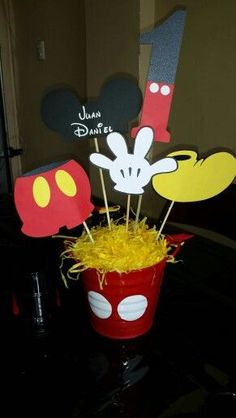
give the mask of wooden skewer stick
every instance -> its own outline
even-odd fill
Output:
[[[126,232],[128,232],[129,216],[130,208],[130,204],[131,196],[129,193],[127,196],[127,203],[126,218]]]
[[[135,220],[135,224],[137,224],[139,219],[140,212],[142,200],[142,196],[144,195],[141,195],[143,194],[139,195],[136,214]]]
[[[166,222],[171,211],[173,207],[174,203],[174,201],[172,201],[165,216],[163,221],[161,225],[156,239],[158,240],[161,234]]]
[[[138,222],[140,214],[141,208],[141,206],[143,194],[139,195],[137,207],[135,221],[135,227]],[[150,160],[151,156],[151,153],[150,150],[147,157],[149,157]]]
[[[99,167],[99,172],[102,189],[104,202],[106,211],[106,215],[108,224],[109,230],[111,230],[111,224],[109,211],[107,197],[105,186],[104,178],[102,169],[100,168]],[[96,137],[94,138],[95,148],[96,152],[100,152],[99,151],[98,141]]]
[[[90,231],[85,221],[84,220],[83,224],[86,231],[92,243],[94,244],[94,241]]]

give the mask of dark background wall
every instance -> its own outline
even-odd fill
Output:
[[[78,0],[53,0],[45,1],[25,0],[19,1],[13,0],[15,24],[15,46],[14,50],[17,93],[17,103],[19,122],[20,137],[23,150],[22,161],[22,168],[24,172],[47,163],[76,156],[81,163],[87,167],[87,151],[88,145],[85,141],[81,146],[64,143],[58,136],[44,126],[40,116],[40,105],[43,95],[51,88],[55,86],[67,85],[73,87],[83,100],[86,96],[86,48],[85,41],[86,37],[84,0]],[[44,40],[45,46],[45,60],[39,60],[37,53],[37,44],[39,40]]]
[[[235,139],[236,135],[234,98],[236,91],[235,71],[236,65],[235,43],[236,39],[236,4],[234,0],[183,0],[181,3],[175,0],[69,0],[40,0],[12,0],[15,21],[14,36],[14,52],[20,139],[24,152],[22,156],[22,170],[26,171],[51,161],[74,157],[83,164],[90,174],[93,194],[96,198],[102,196],[100,181],[97,170],[88,164],[88,154],[94,151],[94,145],[92,140],[73,145],[64,144],[58,136],[47,129],[41,121],[39,112],[41,98],[45,91],[55,85],[67,84],[73,86],[84,100],[97,96],[104,81],[115,74],[128,74],[140,81],[141,88],[143,88],[151,49],[138,44],[139,31],[145,31],[157,24],[177,7],[184,6],[187,10],[187,17],[179,64],[176,77],[176,84],[169,121],[169,129],[171,133],[171,142],[167,144],[156,143],[150,157],[154,161],[158,158],[160,153],[168,153],[175,145],[196,146],[201,154],[212,149],[223,147],[236,151]],[[142,207],[144,214],[157,217],[165,202],[155,194],[150,185],[145,192]],[[113,190],[113,184],[104,172],[109,201],[125,204],[126,196]],[[37,42],[40,38],[45,41],[46,60],[40,61],[37,56]],[[105,153],[106,147],[104,140],[99,140],[101,149]],[[127,140],[131,145],[128,133]]]

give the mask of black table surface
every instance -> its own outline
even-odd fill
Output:
[[[60,302],[52,308],[49,322],[41,334],[32,324],[24,297],[25,288],[22,279],[27,259],[31,267],[29,249],[31,241],[26,243],[27,251],[20,251],[22,237],[10,240],[11,246],[2,235],[1,249],[3,266],[7,272],[1,275],[0,319],[2,332],[0,366],[1,391],[0,418],[9,418],[19,416],[36,418],[41,417],[85,418],[90,417],[110,418],[181,417],[218,417],[226,418],[236,416],[236,352],[235,334],[236,282],[236,250],[196,235],[184,245],[177,258],[182,261],[167,266],[153,325],[148,334],[129,340],[113,340],[99,335],[92,329],[86,309],[81,281],[73,282],[66,290],[55,272],[58,266],[55,255],[50,250],[52,243],[43,241],[44,257],[50,260],[53,266],[50,278],[59,294]],[[18,314],[12,312],[10,305],[12,291],[16,296],[20,310]]]

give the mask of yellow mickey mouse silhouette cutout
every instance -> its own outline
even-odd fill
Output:
[[[177,202],[193,202],[208,199],[220,193],[228,187],[233,181],[236,175],[236,159],[231,153],[223,151],[214,153],[203,159],[198,159],[198,156],[196,152],[191,150],[183,150],[170,153],[168,156],[176,159],[178,166],[177,170],[172,172],[155,175],[152,178],[152,184],[155,191],[161,196],[169,200]]]

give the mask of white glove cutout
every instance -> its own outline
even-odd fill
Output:
[[[144,157],[148,153],[153,141],[153,130],[149,127],[144,127],[139,130],[135,140],[133,154],[129,154],[125,140],[121,134],[117,132],[110,133],[107,137],[107,143],[109,147],[116,156],[114,161],[99,153],[92,153],[90,156],[90,161],[98,167],[108,169],[110,173],[110,177],[114,181],[115,185],[114,189],[121,192],[129,194],[142,194],[144,191],[143,187],[148,184],[151,178],[155,174],[175,171],[177,167],[177,164],[174,158],[169,157],[163,158],[151,165]]]

